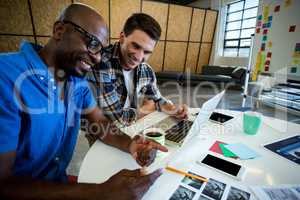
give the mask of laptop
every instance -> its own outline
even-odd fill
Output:
[[[200,110],[197,114],[197,116],[194,121],[186,120],[178,120],[173,117],[168,117],[163,120],[152,126],[150,127],[159,128],[166,132],[165,139],[166,137],[166,145],[173,145],[180,146],[190,138],[200,131],[202,125],[206,123],[209,119],[209,118],[212,113],[216,108],[223,96],[225,92],[225,90],[224,90],[205,102],[202,106]],[[192,128],[193,130],[189,135],[189,132]]]

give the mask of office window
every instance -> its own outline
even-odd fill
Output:
[[[236,2],[228,4],[227,7],[227,12],[225,29],[224,40],[223,56],[234,57],[246,57],[249,55],[251,39],[251,34],[254,34],[256,23],[256,19],[259,1],[260,0],[241,0]]]

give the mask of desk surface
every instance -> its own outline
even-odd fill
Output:
[[[219,125],[208,121],[203,127],[202,125],[200,134],[187,146],[175,155],[178,155],[172,161],[172,165],[178,168],[186,171],[190,169],[192,165],[195,165],[195,161],[202,153],[207,152],[211,145],[217,140],[229,143],[241,142],[245,144],[256,151],[261,157],[249,160],[231,160],[246,167],[247,172],[242,182],[234,180],[227,176],[214,171],[198,164],[197,168],[203,170],[203,172],[211,177],[216,177],[222,180],[241,185],[267,185],[290,184],[300,184],[300,166],[286,159],[279,156],[263,147],[264,144],[289,136],[299,134],[300,125],[273,118],[263,116],[263,122],[261,127],[257,134],[253,136],[247,135],[243,133],[242,122],[242,113],[237,111],[219,110],[217,111],[234,116],[234,118],[231,122],[224,125]],[[94,183],[100,183],[105,181],[112,175],[125,168],[130,169],[137,169],[139,167],[130,155],[126,153],[97,141],[90,149],[85,157],[80,170],[78,180],[79,182]],[[183,176],[165,172],[155,183],[147,193],[143,199],[164,199],[170,196],[162,196],[162,191],[166,195],[169,190],[173,190],[177,186],[175,179],[180,182]],[[153,113],[130,128],[124,131],[129,131],[141,129],[142,125],[146,127],[157,122],[158,117],[164,118],[168,117],[161,113]],[[172,152],[176,151],[176,148],[172,146],[168,149]],[[168,181],[171,177],[173,185]],[[159,192],[161,196],[157,196]]]

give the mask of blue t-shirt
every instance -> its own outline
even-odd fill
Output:
[[[16,158],[14,166],[14,174],[17,176],[28,176],[40,179],[56,181],[66,181],[66,169],[72,156],[80,125],[80,119],[81,113],[96,106],[95,100],[86,80],[82,78],[74,77],[69,77],[62,87],[59,87],[54,79],[53,74],[48,68],[38,55],[37,52],[42,47],[26,42],[22,42],[20,52],[0,54],[0,89],[1,93],[0,102],[0,153],[12,151],[16,151]],[[64,97],[61,96],[61,89],[64,89]]]

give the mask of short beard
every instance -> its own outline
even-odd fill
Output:
[[[59,72],[61,69],[64,73],[64,78],[66,78],[70,76],[83,77],[86,75],[84,74],[80,74],[75,70],[75,66],[78,59],[79,61],[79,58],[78,53],[74,52],[73,53],[62,51],[64,50],[58,50],[56,53],[54,58],[55,62],[56,69],[55,71]]]

